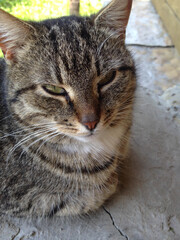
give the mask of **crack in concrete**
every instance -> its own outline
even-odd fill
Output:
[[[174,229],[171,225],[171,220],[173,217],[174,216],[169,216],[167,222],[169,230],[168,231],[173,233],[174,234],[175,234],[175,230]]]
[[[102,207],[104,210],[109,216],[112,222],[112,223],[116,230],[118,230],[119,234],[125,238],[126,240],[130,240],[129,239],[127,235],[123,233],[123,231],[119,229],[115,223],[115,222],[112,215],[111,214],[104,206]]]
[[[134,43],[130,43],[128,44],[127,42],[126,46],[135,47],[139,47],[154,48],[175,48],[175,45],[150,45],[142,44]]]
[[[11,240],[15,240],[15,238],[19,235],[20,231],[20,228],[18,228],[18,230],[16,234],[11,237]]]

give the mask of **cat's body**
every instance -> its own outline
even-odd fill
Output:
[[[104,12],[93,18],[66,17],[58,19],[44,21],[40,23],[23,23],[0,11],[0,22],[4,22],[0,28],[0,45],[5,55],[7,63],[0,61],[1,98],[0,153],[0,213],[7,213],[22,216],[33,215],[37,216],[70,215],[85,213],[98,208],[110,196],[115,192],[118,182],[118,170],[127,154],[128,149],[129,135],[132,119],[132,110],[135,85],[135,73],[133,61],[122,40],[117,35],[121,36],[121,32],[104,25]],[[104,10],[107,16],[109,11],[122,1],[114,1],[112,5]],[[129,16],[131,1],[127,1],[126,18],[125,29]],[[9,34],[3,35],[6,28]],[[13,34],[14,27],[18,34]],[[12,21],[14,25],[12,30]]]

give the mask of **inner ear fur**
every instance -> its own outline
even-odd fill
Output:
[[[25,42],[27,39],[35,29],[30,24],[15,17],[1,9],[0,10],[0,48],[1,48],[6,59],[11,60],[15,57],[16,50],[22,46]]]

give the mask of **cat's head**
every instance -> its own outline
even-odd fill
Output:
[[[132,0],[114,0],[96,15],[91,17],[83,18],[73,16],[39,22],[24,22],[1,10],[0,11],[0,46],[4,54],[7,65],[7,96],[10,108],[18,124],[25,126],[37,126],[40,128],[46,126],[50,132],[60,133],[83,141],[88,141],[104,132],[109,131],[118,127],[127,128],[131,121],[131,114],[135,85],[135,73],[133,61],[130,54],[127,50],[124,43],[125,39],[125,33],[131,8]]]

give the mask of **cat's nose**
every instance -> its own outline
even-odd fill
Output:
[[[87,129],[91,131],[95,129],[97,125],[98,121],[96,120],[97,121],[87,122],[82,123]]]
[[[92,111],[91,112],[87,112],[81,115],[80,121],[86,128],[87,129],[90,131],[93,131],[96,127],[99,121],[99,115],[96,113]]]
[[[91,105],[86,104],[84,107],[83,105],[83,107],[78,115],[79,122],[86,127],[86,129],[92,132],[97,126],[98,122],[99,124],[100,118],[100,113],[99,108],[97,104],[96,105],[95,107]]]

